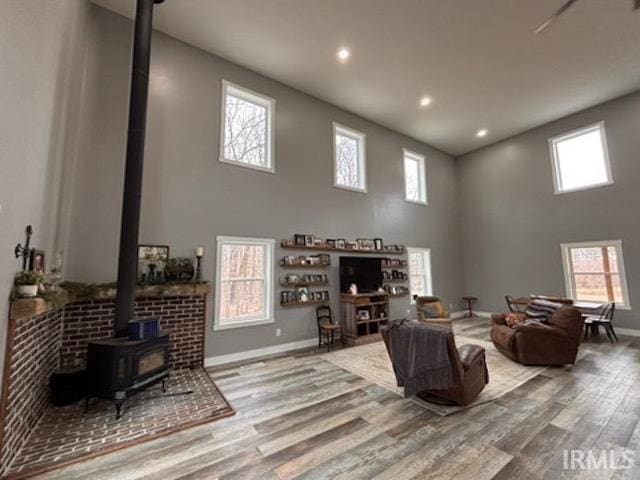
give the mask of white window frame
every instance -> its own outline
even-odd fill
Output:
[[[216,236],[216,249],[217,253],[216,262],[216,271],[215,286],[216,290],[214,324],[214,330],[222,330],[239,328],[272,323],[274,323],[274,252],[275,240],[266,238]],[[257,245],[266,246],[266,253],[264,261],[265,267],[265,316],[257,318],[252,318],[245,320],[225,323],[221,322],[220,314],[221,304],[221,292],[222,248],[224,244]]]
[[[269,97],[226,80],[222,80],[221,114],[220,137],[220,144],[219,161],[225,163],[236,166],[253,169],[264,172],[275,174],[275,130],[274,126],[275,112],[275,99]],[[267,112],[266,139],[266,144],[265,153],[268,167],[263,167],[225,158],[226,108],[226,98],[228,93],[249,102],[265,107]]]
[[[622,240],[580,242],[570,243],[562,243],[561,246],[566,293],[567,297],[579,301],[598,303],[597,301],[587,300],[581,300],[576,298],[576,290],[570,252],[572,248],[591,248],[614,247],[616,251],[617,265],[618,270],[617,274],[620,278],[620,283],[623,299],[622,303],[616,301],[616,307],[625,310],[631,310],[630,301],[627,285],[627,280],[623,255]]]
[[[561,194],[593,189],[613,184],[614,181],[612,176],[605,125],[605,121],[600,121],[550,138],[548,139],[554,182],[554,194]],[[605,181],[586,186],[566,189],[562,188],[560,165],[560,161],[557,149],[557,144],[563,141],[583,135],[597,130],[600,131],[602,142],[603,156],[605,164],[605,169],[607,177]]]
[[[334,187],[351,191],[362,193],[367,193],[366,157],[366,134],[351,128],[347,127],[336,122],[333,122],[333,153],[334,163],[333,167],[334,181]],[[339,134],[348,137],[354,140],[358,143],[358,172],[359,176],[362,180],[362,186],[358,187],[345,186],[338,183],[337,168],[338,163],[337,159],[336,136]]]
[[[403,165],[405,185],[405,199],[407,202],[424,205],[428,205],[428,196],[426,172],[425,156],[410,150],[403,148]],[[406,170],[406,164],[407,160],[414,161],[418,163],[418,185],[420,198],[418,200],[412,199],[408,197]]]
[[[410,266],[410,255],[413,253],[420,253],[426,256],[428,260],[426,263],[426,270],[423,275],[425,278],[426,290],[425,295],[433,295],[432,265],[431,260],[431,248],[407,247],[407,266],[409,277],[410,303],[415,304],[413,285],[411,279],[412,276]]]

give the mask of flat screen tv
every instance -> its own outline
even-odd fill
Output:
[[[358,288],[358,293],[368,293],[377,291],[382,285],[382,258],[352,257],[348,257],[340,256],[340,289],[343,293],[348,292],[351,284],[356,284]]]

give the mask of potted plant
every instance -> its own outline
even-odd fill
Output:
[[[35,271],[23,271],[18,274],[15,279],[15,283],[17,292],[21,297],[35,297],[37,294],[39,285],[44,281],[44,276],[41,272]]]

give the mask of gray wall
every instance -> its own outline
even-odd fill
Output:
[[[269,79],[156,32],[153,41],[141,233],[141,243],[170,244],[172,256],[192,255],[195,246],[205,246],[204,278],[214,281],[215,238],[218,234],[286,239],[297,233],[311,233],[330,238],[382,237],[387,242],[432,249],[434,289],[450,304],[461,296],[462,276],[459,251],[456,165],[453,157]],[[86,281],[111,281],[115,279],[127,119],[131,21],[94,6],[80,151],[74,177],[67,278]],[[275,176],[218,162],[221,89],[222,78],[276,98]],[[312,308],[282,309],[276,304],[276,324],[208,333],[207,357],[313,338],[317,334]],[[333,120],[367,133],[368,195],[333,188],[332,129]],[[402,147],[426,154],[430,206],[426,207],[404,202]],[[334,307],[337,314],[338,273],[335,265],[330,272]],[[405,313],[409,298],[393,300],[395,314]],[[282,337],[275,337],[276,328],[282,328]],[[277,248],[276,259],[286,253]],[[211,299],[208,314],[212,324]],[[285,273],[277,267],[276,276]]]
[[[33,225],[35,232],[31,245],[45,250],[49,256],[63,244],[64,231],[59,213],[64,202],[60,195],[68,165],[72,162],[79,118],[85,50],[86,27],[89,5],[81,0],[64,0],[45,2],[38,0],[2,0],[0,4],[0,148],[0,317],[0,349],[4,349],[8,300],[14,276],[20,267],[12,253],[16,242],[24,243],[24,229],[27,224]],[[0,355],[0,368],[5,356]]]
[[[632,311],[619,311],[616,324],[631,328],[640,328],[640,321],[636,312],[640,307],[640,225],[637,208],[640,203],[640,164],[638,157],[640,150],[640,92],[595,107],[458,158],[462,248],[464,255],[464,290],[480,297],[479,309],[499,312],[505,309],[503,298],[504,294],[521,295],[532,293],[565,294],[560,244],[566,242],[622,239]],[[547,138],[601,120],[605,120],[614,185],[584,191],[554,195],[552,171]]]

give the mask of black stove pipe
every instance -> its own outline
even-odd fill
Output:
[[[134,316],[134,309],[138,254],[138,241],[144,154],[148,90],[153,8],[153,3],[162,3],[163,0],[138,0],[136,10],[133,55],[131,78],[129,116],[121,225],[121,229],[115,313],[115,337],[127,336],[127,324]]]

